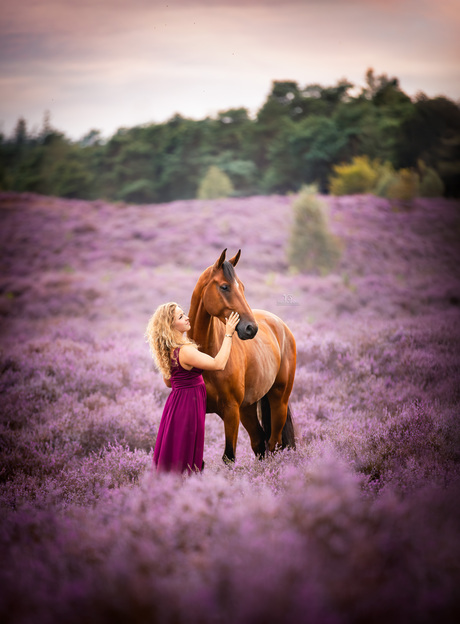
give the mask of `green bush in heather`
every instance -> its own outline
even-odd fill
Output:
[[[337,265],[341,257],[341,244],[339,239],[331,233],[328,222],[326,208],[318,199],[310,186],[302,190],[293,205],[294,215],[294,221],[288,248],[288,259],[291,266],[302,272],[325,275],[331,272]]]
[[[214,199],[231,196],[234,192],[234,187],[229,177],[216,166],[211,166],[207,171],[199,186],[197,195],[198,199]]]
[[[398,200],[405,202],[410,201],[419,194],[419,176],[417,172],[411,169],[404,168],[406,169],[401,169],[397,172],[395,181],[388,188],[386,195],[389,199]]]
[[[330,179],[330,194],[338,196],[365,193],[370,193],[393,200],[410,201],[416,196],[427,197],[439,197],[443,195],[445,189],[444,184],[436,170],[426,165],[423,161],[419,160],[416,169],[404,168],[396,171],[390,162],[382,163],[378,160],[370,161],[367,156],[354,157],[352,162],[334,166],[334,174]]]
[[[387,162],[379,166],[379,174],[373,193],[374,194],[379,197],[388,197],[388,193],[391,186],[397,182],[398,178],[398,174],[394,169],[391,163]]]
[[[418,160],[418,169],[420,173],[419,195],[422,197],[440,197],[444,195],[445,185],[437,172],[434,168],[428,167],[422,160]]]
[[[334,174],[330,179],[330,193],[335,196],[368,193],[372,192],[379,176],[379,164],[377,161],[371,162],[367,156],[354,157],[351,163],[336,165],[333,168]]]

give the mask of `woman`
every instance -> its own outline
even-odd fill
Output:
[[[203,457],[206,404],[206,390],[202,374],[202,370],[224,370],[231,352],[232,338],[239,319],[238,313],[232,312],[226,323],[225,334],[221,348],[214,358],[199,351],[197,345],[187,337],[186,332],[191,328],[189,318],[178,304],[171,302],[159,306],[149,321],[145,335],[155,362],[162,375],[166,385],[172,389],[164,408],[155,445],[153,462],[158,471],[190,472],[203,470]]]

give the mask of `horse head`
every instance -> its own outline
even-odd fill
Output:
[[[208,314],[217,318],[224,323],[232,311],[237,311],[241,318],[236,328],[239,339],[245,340],[254,338],[258,330],[258,326],[251,309],[245,299],[243,283],[239,280],[234,269],[240,257],[241,250],[232,258],[226,261],[226,248],[217,261],[203,273],[204,282],[201,296],[203,304]]]

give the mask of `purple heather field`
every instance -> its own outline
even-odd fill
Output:
[[[5,193],[0,195],[1,239],[0,308],[1,328],[0,521],[0,620],[6,624],[152,623],[171,624],[264,624],[277,623],[348,624],[451,623],[460,621],[460,373],[460,204],[448,199],[416,199],[411,208],[399,209],[374,196],[326,197],[330,226],[344,250],[338,270],[326,276],[300,274],[288,267],[287,254],[295,196],[252,197],[138,206]],[[261,461],[253,456],[246,431],[241,426],[234,468],[223,465],[223,422],[214,414],[207,415],[204,473],[188,477],[152,474],[152,450],[168,391],[154,367],[143,334],[149,317],[158,304],[174,299],[187,309],[197,276],[227,247],[231,255],[243,249],[237,271],[250,306],[274,311],[288,323],[297,340],[298,362],[292,401],[298,449],[282,451]]]

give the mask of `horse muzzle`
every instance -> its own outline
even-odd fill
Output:
[[[241,340],[246,340],[254,338],[257,333],[258,329],[257,323],[253,322],[244,322],[240,321],[237,326],[236,329],[238,336]]]

